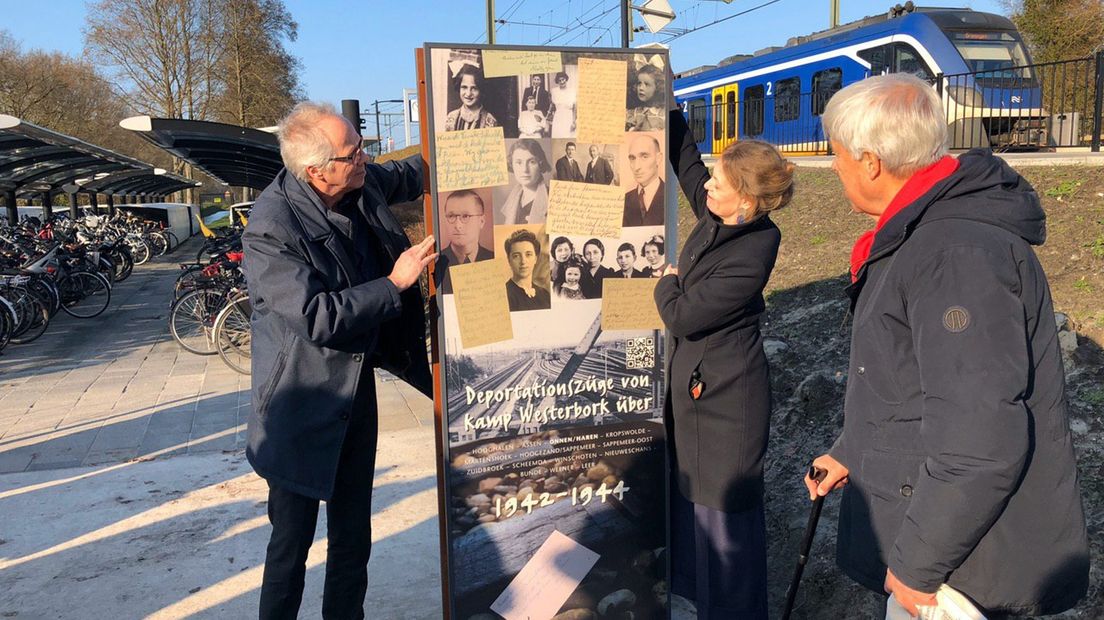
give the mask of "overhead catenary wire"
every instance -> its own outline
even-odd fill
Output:
[[[753,7],[713,21],[707,24],[684,31],[673,35],[663,40],[663,43],[667,43],[673,40],[686,35],[749,13],[754,11],[780,2],[782,0],[770,0]]]

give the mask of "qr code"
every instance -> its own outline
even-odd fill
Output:
[[[655,365],[655,343],[653,337],[644,337],[627,340],[625,345],[626,357],[626,368],[630,369],[639,368],[653,368]]]

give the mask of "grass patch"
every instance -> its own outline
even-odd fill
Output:
[[[1073,287],[1080,292],[1086,293],[1090,293],[1093,289],[1091,285],[1084,276],[1083,276],[1073,283]]]
[[[1073,194],[1081,184],[1081,182],[1072,180],[1067,180],[1061,182],[1056,186],[1044,192],[1046,196],[1060,200]]]
[[[829,239],[825,235],[817,234],[810,239],[810,243],[815,246],[825,243]]]

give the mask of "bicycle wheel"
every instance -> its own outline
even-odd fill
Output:
[[[168,242],[164,236],[159,233],[154,232],[149,234],[147,237],[147,242],[153,255],[158,256],[164,255],[168,250]]]
[[[177,278],[174,287],[174,299],[178,298],[186,292],[195,288],[196,282],[205,277],[202,272],[203,265],[191,265],[184,269]]]
[[[3,351],[9,342],[15,327],[17,318],[14,307],[4,297],[0,297],[0,351]]]
[[[166,238],[168,242],[168,248],[167,252],[172,253],[180,244],[179,240],[175,234],[171,232],[166,230],[161,232]]]
[[[220,291],[208,288],[189,291],[173,302],[170,312],[169,324],[172,337],[186,350],[197,355],[215,355],[216,351],[213,336],[214,323],[226,297]]]
[[[105,279],[112,288],[115,280],[116,265],[115,267],[114,258],[107,254],[100,254],[97,265],[97,272],[105,278]]]
[[[214,331],[218,355],[231,369],[241,374],[251,375],[251,332],[250,327],[251,305],[247,295],[241,295],[230,302],[222,310],[216,319]]]
[[[51,317],[55,315],[61,309],[60,295],[54,282],[47,277],[43,276],[38,276],[32,278],[28,285],[30,289],[36,293],[39,297],[45,301]]]
[[[133,271],[134,263],[132,256],[129,249],[124,247],[118,247],[115,253],[116,261],[119,266],[118,272],[115,277],[115,282],[121,282],[127,279]]]
[[[147,262],[150,258],[152,254],[149,246],[143,241],[139,240],[135,240],[130,243],[130,245],[133,261],[135,265],[141,265]]]
[[[41,299],[31,291],[24,290],[20,303],[26,306],[25,323],[20,326],[19,333],[12,336],[11,342],[15,344],[27,344],[39,338],[47,329],[51,317],[45,301]]]
[[[110,304],[111,291],[106,279],[101,274],[82,271],[75,271],[64,276],[57,282],[62,302],[62,310],[77,318],[92,318],[102,313]]]

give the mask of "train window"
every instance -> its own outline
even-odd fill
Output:
[[[705,99],[700,98],[688,101],[688,122],[693,136],[693,140],[698,143],[703,142],[706,138],[706,110],[707,104]]]
[[[743,108],[743,134],[749,136],[755,136],[763,133],[764,123],[764,114],[765,92],[764,86],[760,85],[746,88],[744,91]]]
[[[813,115],[818,115],[822,114],[829,100],[842,86],[842,70],[839,68],[833,68],[816,72],[813,77],[813,95],[811,99],[811,110]]]
[[[880,75],[887,72],[888,66],[887,58],[889,49],[889,45],[885,45],[877,47],[859,51],[857,56],[870,63],[869,75],[873,76]]]
[[[795,77],[777,81],[775,85],[774,116],[774,122],[784,122],[798,118],[800,114],[800,78]]]
[[[723,133],[722,113],[723,101],[722,94],[714,94],[713,101],[713,140],[720,140]]]
[[[726,96],[726,122],[727,124],[726,139],[732,139],[736,137],[736,91],[729,91]]]
[[[1002,32],[956,32],[951,35],[952,41],[965,60],[971,71],[986,74],[981,78],[1031,78],[1033,74],[1023,44],[1014,33]]]
[[[929,80],[933,77],[933,74],[919,54],[913,46],[903,43],[896,43],[895,47],[894,72],[912,74],[922,79]]]

